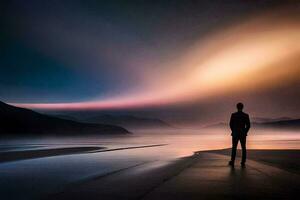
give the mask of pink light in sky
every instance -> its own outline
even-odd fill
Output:
[[[143,85],[141,89],[129,94],[124,93],[117,96],[105,99],[98,99],[86,102],[64,103],[28,104],[13,104],[17,106],[35,109],[62,109],[66,110],[71,109],[116,109],[146,107],[157,106],[187,102],[231,92],[237,92],[243,90],[249,90],[253,89],[258,90],[270,87],[276,87],[276,83],[288,82],[294,79],[300,79],[297,75],[300,71],[299,67],[300,43],[300,21],[298,18],[288,17],[278,20],[275,15],[269,14],[232,27],[201,40],[182,56],[175,60],[171,60],[167,65],[174,70],[166,72],[162,70],[157,76],[152,75],[145,71],[145,77],[151,77],[149,83],[137,83],[137,85]],[[273,19],[277,19],[275,24]]]

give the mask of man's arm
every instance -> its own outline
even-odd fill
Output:
[[[246,120],[246,125],[245,123],[246,127],[246,134],[247,134],[251,126],[250,119],[249,120],[249,115],[247,115]]]
[[[231,131],[233,131],[233,115],[231,115],[230,119],[230,123],[229,123]]]

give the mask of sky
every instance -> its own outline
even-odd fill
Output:
[[[246,111],[253,116],[276,117],[300,117],[300,100],[300,1],[254,1],[250,0],[230,1],[184,1],[178,0],[166,1],[48,1],[0,1],[0,100],[14,105],[42,111],[80,111],[131,112],[165,118],[174,121],[185,121],[192,122],[226,120],[229,113],[234,111],[236,102],[244,102]]]

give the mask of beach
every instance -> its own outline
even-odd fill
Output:
[[[290,169],[286,167],[274,167],[273,162],[262,162],[249,159],[245,168],[241,168],[238,164],[235,168],[230,168],[227,164],[229,157],[223,154],[228,150],[221,150],[219,151],[209,151],[197,152],[192,156],[179,159],[175,161],[166,163],[158,162],[153,162],[133,167],[104,176],[96,177],[88,181],[74,185],[48,198],[51,199],[82,199],[87,197],[91,199],[174,199],[241,199],[287,199],[291,198],[296,194],[300,185],[299,178],[299,169],[292,173]],[[300,150],[288,151],[290,150],[268,150],[268,154],[272,154],[273,160],[279,162],[288,155],[292,158],[296,153],[299,155]],[[253,154],[261,160],[266,153],[264,150],[250,150],[249,155]],[[299,164],[297,160],[293,159],[290,163]]]
[[[108,156],[112,153],[119,153],[120,158],[129,152],[152,151],[156,149],[167,148],[164,144],[136,146],[122,148],[106,148],[95,145],[94,146],[40,149],[21,151],[9,151],[0,153],[0,171],[2,166],[17,166],[21,168],[13,172],[15,177],[19,182],[14,184],[19,187],[20,194],[10,194],[14,189],[10,178],[5,179],[5,171],[1,171],[3,175],[0,183],[2,187],[0,194],[7,199],[29,199],[87,199],[106,199],[110,200],[117,199],[222,199],[242,198],[253,199],[287,199],[295,195],[300,185],[299,178],[299,156],[300,150],[295,149],[279,150],[262,150],[252,149],[248,151],[248,160],[245,168],[241,168],[239,164],[239,150],[235,168],[228,167],[230,149],[195,151],[193,155],[169,159],[144,159],[136,160],[129,157],[124,159],[113,166],[109,165],[104,166],[105,160],[98,154]],[[74,178],[66,181],[53,172],[61,170],[60,166],[65,170],[69,168],[69,174],[73,169],[78,174],[84,175],[84,178]],[[43,167],[36,171],[30,171],[29,164],[46,162],[48,172],[43,172]],[[77,161],[77,157],[92,156],[94,162],[87,165],[91,161],[83,159],[80,161],[85,163],[86,168],[82,169]],[[96,170],[101,167],[101,172],[89,173]],[[49,174],[53,174],[53,179],[49,178]],[[70,176],[65,171],[63,176]],[[31,195],[22,193],[30,191]],[[56,159],[58,164],[53,164]],[[40,188],[39,192],[34,191]],[[28,171],[24,171],[27,167]]]

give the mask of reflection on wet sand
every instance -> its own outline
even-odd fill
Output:
[[[100,137],[102,136],[86,137],[35,138],[25,139],[16,138],[1,141],[1,150],[0,155],[11,155],[15,154],[23,155],[16,160],[16,156],[11,156],[11,162],[5,162],[3,158],[0,163],[0,194],[11,199],[40,199],[59,192],[65,188],[71,186],[105,176],[108,182],[116,184],[113,180],[118,180],[123,177],[118,175],[124,174],[124,187],[112,188],[109,191],[122,195],[126,193],[129,186],[125,184],[133,180],[140,180],[140,177],[149,177],[149,184],[138,186],[133,185],[139,181],[131,183],[132,188],[142,187],[141,191],[147,191],[151,188],[163,182],[179,172],[177,167],[173,168],[170,166],[177,166],[178,160],[183,166],[190,165],[189,160],[195,151],[199,151],[228,148],[231,144],[229,133],[223,130],[178,130],[162,134],[162,131],[154,132],[139,132],[127,137]],[[251,149],[296,149],[300,147],[300,136],[298,132],[254,131],[249,134],[248,145]],[[261,152],[255,153],[254,157],[262,159],[258,162],[270,163],[268,165],[286,169],[292,173],[290,166],[296,164],[282,160],[283,157],[289,157],[293,154],[285,154],[278,150],[277,155],[282,155],[281,158],[267,155]],[[226,162],[220,161],[218,166],[224,168],[229,173],[227,164],[228,160]],[[289,163],[289,166],[284,166],[274,165],[280,162]],[[197,172],[198,176],[206,170]],[[249,157],[251,160],[251,151],[249,151]],[[122,190],[123,192],[118,193],[118,189]],[[296,159],[289,159],[290,162]],[[200,155],[197,159],[202,159]],[[95,190],[100,189],[96,186]],[[142,182],[146,182],[143,178]]]

